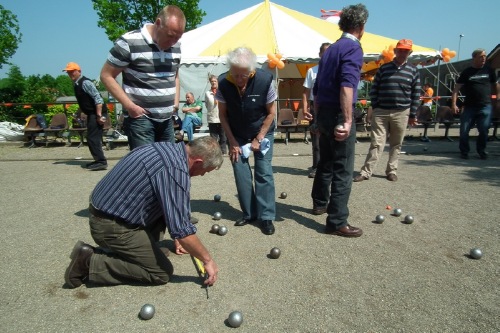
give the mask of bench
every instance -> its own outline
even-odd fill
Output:
[[[63,137],[63,133],[67,131],[68,129],[68,122],[66,114],[62,113],[57,113],[59,114],[56,114],[52,117],[51,122],[49,126],[42,131],[44,131],[45,143],[46,147],[48,146],[49,142],[49,137],[54,137],[54,141],[58,139],[56,138],[61,138]]]
[[[455,141],[449,137],[449,129],[450,129],[452,125],[461,123],[459,119],[455,118],[454,113],[450,107],[446,106],[442,106],[437,108],[436,117],[437,122],[444,125],[445,129],[445,133],[444,138],[445,139],[451,142]]]
[[[422,105],[418,107],[416,114],[418,123],[419,123],[423,126],[424,130],[424,132],[420,140],[424,142],[429,142],[431,141],[428,136],[427,134],[428,128],[432,125],[436,123],[436,121],[434,121],[430,107]]]

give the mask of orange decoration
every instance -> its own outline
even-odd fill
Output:
[[[279,60],[276,66],[277,66],[278,69],[283,69],[285,66],[284,62],[281,60]]]

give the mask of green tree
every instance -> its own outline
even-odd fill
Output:
[[[55,79],[56,83],[55,89],[56,88],[58,92],[58,97],[65,96],[73,96],[74,94],[73,82],[72,81],[68,76],[69,75],[60,75]]]
[[[25,88],[25,79],[21,72],[20,68],[16,65],[12,65],[8,71],[7,78],[0,80],[0,101],[5,103],[10,102],[19,102],[20,97],[23,95]]]
[[[113,42],[126,32],[138,29],[146,22],[154,22],[157,15],[164,6],[169,5],[176,5],[183,10],[186,17],[186,31],[194,29],[201,23],[202,19],[206,14],[206,12],[198,8],[199,0],[173,0],[169,1],[165,0],[92,0],[93,6],[99,17],[98,26],[104,28],[109,39]]]
[[[21,42],[22,35],[20,32],[17,16],[10,11],[6,9],[1,5],[0,6],[0,69],[4,64],[8,64],[8,60],[14,55],[18,47]]]

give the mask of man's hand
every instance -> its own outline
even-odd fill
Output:
[[[349,136],[351,128],[352,123],[349,123],[347,122],[342,125],[337,125],[334,130],[334,136],[336,141],[345,141]]]
[[[234,163],[238,162],[239,157],[242,153],[242,150],[241,150],[236,141],[236,145],[232,144],[231,143],[229,152],[230,156],[230,159],[232,163]]]
[[[133,104],[132,107],[129,107],[125,109],[128,111],[128,115],[132,118],[139,118],[148,113],[145,109],[135,104]]]
[[[408,122],[409,126],[415,126],[417,123],[417,119],[416,117],[414,118],[409,118]]]
[[[208,277],[204,282],[207,286],[211,286],[216,282],[218,277],[217,276],[219,270],[217,265],[213,259],[203,264]]]
[[[310,112],[308,111],[310,110],[304,110],[304,118],[309,121],[312,121],[314,118],[313,114]]]

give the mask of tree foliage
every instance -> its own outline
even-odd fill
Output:
[[[4,64],[8,64],[8,60],[14,55],[18,47],[21,42],[22,35],[20,32],[17,16],[10,11],[6,9],[1,5],[0,6],[0,69]]]
[[[98,26],[104,28],[109,39],[113,42],[126,32],[135,30],[141,27],[147,22],[154,22],[158,14],[163,7],[167,5],[176,5],[183,10],[186,17],[186,31],[194,29],[201,23],[202,19],[206,14],[206,12],[198,8],[199,0],[173,0],[169,1],[165,0],[92,0],[93,6],[99,16]]]

